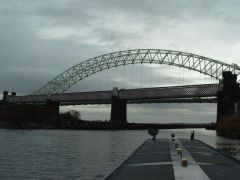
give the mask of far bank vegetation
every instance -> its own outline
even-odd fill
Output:
[[[79,111],[73,110],[68,111],[63,113],[60,113],[60,119],[66,120],[79,121],[80,120],[81,122],[81,115]]]
[[[218,134],[224,137],[229,138],[233,138],[240,139],[240,115],[237,115],[230,117],[222,120],[222,121],[219,122],[218,127]]]

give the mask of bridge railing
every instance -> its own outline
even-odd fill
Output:
[[[217,92],[219,90],[219,84],[202,84],[200,85],[190,85],[182,86],[160,87],[150,88],[118,90],[118,98],[121,99],[130,100],[153,99],[176,98],[202,97],[212,97],[216,96]],[[112,96],[114,91],[95,91],[93,92],[79,92],[67,93],[47,95],[39,95],[17,96],[9,96],[9,103],[43,103],[49,100],[56,102],[79,102],[84,101],[82,102],[93,101],[111,101]]]
[[[198,97],[207,97],[216,96],[218,90],[220,90],[219,88],[219,84],[204,84],[200,85],[192,85],[182,86],[162,87],[152,88],[136,89],[132,89],[119,91],[119,98],[122,99],[146,99],[165,98],[179,98]]]

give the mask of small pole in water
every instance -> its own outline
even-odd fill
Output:
[[[195,131],[192,131],[191,134],[191,140],[194,140],[194,135]]]

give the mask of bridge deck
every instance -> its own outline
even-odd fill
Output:
[[[156,99],[179,98],[187,98],[210,97],[216,97],[219,86],[218,84],[201,84],[197,85],[176,86],[166,87],[145,88],[137,89],[123,89],[118,91],[118,95],[119,99],[126,100],[143,100]],[[86,102],[92,103],[96,102],[102,102],[111,101],[113,95],[113,91],[96,91],[94,92],[83,92],[67,93],[47,95],[40,95],[18,96],[9,96],[8,101],[11,103],[45,103],[47,99],[56,102]]]
[[[173,141],[166,139],[157,139],[156,141],[148,140],[143,143],[126,161],[109,176],[105,179],[110,180],[125,180],[136,179],[141,180],[145,179],[152,180],[157,180],[161,179],[168,180],[178,179],[193,180],[209,180],[207,179],[216,180],[240,180],[240,162],[214,149],[202,142],[197,140],[191,141],[192,140],[182,139]],[[188,159],[188,167],[181,167],[181,156],[176,153],[176,149],[175,144],[177,143],[182,150],[183,158]]]

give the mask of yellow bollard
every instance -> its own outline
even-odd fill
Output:
[[[182,158],[181,161],[181,166],[183,167],[187,167],[188,165],[188,160],[186,158]]]
[[[177,154],[180,155],[182,154],[182,149],[181,148],[177,148]]]

